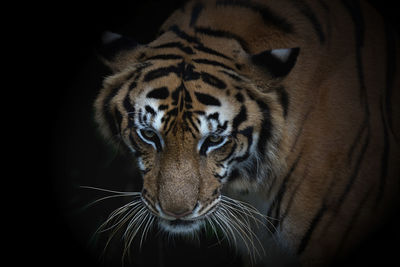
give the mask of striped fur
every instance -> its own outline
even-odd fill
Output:
[[[234,195],[247,201],[265,215],[274,218],[270,234],[266,228],[260,236],[271,235],[283,250],[305,265],[321,265],[343,258],[373,231],[394,209],[398,202],[400,185],[399,125],[400,109],[398,103],[400,94],[398,37],[368,4],[357,0],[328,1],[322,0],[252,0],[212,0],[189,2],[170,16],[161,28],[159,37],[150,43],[123,50],[106,62],[115,73],[104,81],[104,86],[95,102],[96,118],[104,135],[124,143],[137,159],[144,181],[142,198],[149,210],[163,221],[167,230],[175,231],[171,222],[195,221],[208,216],[218,207],[222,194]],[[191,228],[182,226],[176,232],[197,231],[197,226]],[[259,261],[269,262],[267,256]]]

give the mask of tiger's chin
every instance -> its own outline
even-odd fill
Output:
[[[204,224],[203,220],[197,219],[199,220],[181,220],[183,219],[170,220],[162,219],[160,218],[158,224],[160,228],[161,229],[168,233],[175,235],[183,235],[192,234],[197,232],[201,229]]]

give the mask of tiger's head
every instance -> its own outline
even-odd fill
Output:
[[[280,128],[286,112],[285,107],[286,95],[281,91],[278,81],[294,67],[299,49],[279,49],[266,51],[255,55],[249,55],[236,40],[225,41],[223,52],[176,28],[172,28],[148,45],[133,45],[105,61],[115,73],[104,81],[104,86],[95,102],[96,119],[104,135],[109,138],[115,136],[134,154],[143,177],[143,189],[141,193],[141,200],[150,212],[157,217],[160,227],[172,233],[186,233],[199,229],[207,216],[215,211],[221,201],[221,192],[228,186],[241,190],[249,190],[266,181],[265,177],[272,177],[278,172],[281,164],[279,158]],[[275,72],[268,72],[272,82],[263,85],[262,91],[250,74],[260,72],[262,64],[273,64],[280,68],[274,68]],[[124,42],[123,37],[113,36],[111,45]]]

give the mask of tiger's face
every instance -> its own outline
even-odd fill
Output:
[[[105,81],[104,87],[95,103],[97,119],[106,135],[111,136],[119,136],[128,149],[135,155],[143,177],[142,201],[151,212],[158,217],[160,226],[171,233],[184,233],[199,229],[204,219],[217,208],[221,198],[221,190],[225,184],[249,185],[260,182],[261,177],[271,175],[272,164],[264,163],[274,161],[274,149],[279,135],[276,127],[283,116],[282,106],[277,104],[276,95],[261,93],[256,87],[241,71],[242,66],[228,57],[215,56],[215,60],[198,50],[191,56],[175,50],[170,54],[157,54],[157,46],[141,48],[130,57],[132,62]]]

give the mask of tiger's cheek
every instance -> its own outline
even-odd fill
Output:
[[[207,166],[214,178],[220,182],[225,182],[229,174],[231,167],[230,160],[232,156],[235,152],[237,146],[233,139],[230,139],[224,146],[217,150],[213,151],[208,155],[207,160]]]
[[[235,139],[234,141],[232,137],[229,137],[229,139],[224,146],[223,146],[217,150],[210,153],[210,157],[211,157],[213,161],[220,163],[224,162],[229,156],[233,151],[235,146]]]
[[[135,129],[128,129],[124,131],[121,135],[124,142],[132,153],[138,158],[138,164],[141,165],[148,165],[148,161],[143,161],[143,159],[150,159],[153,154],[154,154],[154,150],[152,146],[148,144],[144,144],[136,132]],[[140,166],[138,167],[142,169]]]
[[[157,199],[159,188],[159,175],[161,168],[161,164],[159,158],[161,156],[153,151],[149,151],[154,153],[143,154],[143,156],[137,158],[138,162],[138,165],[142,172],[143,187],[143,191],[145,191],[147,200],[150,201],[153,205],[158,202],[158,197]]]

